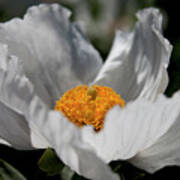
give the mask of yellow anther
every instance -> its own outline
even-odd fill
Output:
[[[71,121],[76,125],[79,127],[81,127],[85,125],[91,125],[94,127],[95,131],[100,131],[103,127],[104,122],[104,118],[106,114],[112,107],[116,105],[121,105],[119,106],[124,107],[125,102],[124,101],[119,95],[110,88],[109,87],[94,85],[89,87],[86,85],[81,85],[83,86],[78,86],[66,92],[56,103],[55,110],[60,111]]]

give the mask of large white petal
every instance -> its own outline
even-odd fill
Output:
[[[68,165],[74,170],[80,174],[87,177],[94,179],[118,179],[118,176],[113,174],[108,166],[94,154],[92,149],[84,144],[81,140],[81,130],[76,127],[65,118],[61,116],[58,112],[49,111],[48,107],[37,97],[34,96],[33,91],[31,84],[25,76],[24,77],[22,66],[15,56],[9,57],[7,52],[7,55],[4,61],[6,65],[2,66],[1,70],[0,81],[1,92],[0,96],[2,100],[13,107],[8,109],[9,113],[4,112],[10,119],[5,118],[0,120],[2,125],[0,131],[0,137],[8,141],[13,146],[17,148],[29,149],[29,147],[22,147],[22,142],[28,143],[26,136],[18,131],[26,131],[23,133],[27,133],[26,129],[22,125],[19,129],[19,125],[23,124],[27,124],[27,129],[29,125],[33,131],[33,132],[38,133],[38,137],[34,141],[31,133],[31,139],[33,146],[37,145],[38,147],[43,144],[39,139],[39,135],[43,134],[50,143],[49,147],[50,146],[54,148],[57,152],[58,156]],[[4,103],[1,109],[3,111],[6,106]],[[10,128],[16,128],[16,131],[10,131]],[[20,123],[16,123],[16,117],[18,116],[18,122]],[[20,136],[19,140],[16,141],[16,137]],[[19,115],[17,111],[23,112],[23,115],[19,113]],[[7,50],[7,45],[2,47]],[[11,111],[16,111],[13,115]],[[25,77],[26,81],[23,81]],[[24,120],[24,114],[26,118]],[[19,117],[19,116],[23,118],[23,120]],[[35,126],[35,130],[32,126]]]
[[[0,137],[2,138],[9,143],[15,148],[20,149],[32,149],[33,147],[31,143],[31,135],[30,130],[28,124],[25,120],[23,115],[16,112],[11,109],[1,102],[0,103],[0,125]]]
[[[44,101],[52,107],[57,99],[68,89],[80,83],[88,83],[92,81],[101,67],[102,61],[97,51],[93,48],[85,37],[80,27],[77,23],[71,23],[69,20],[70,12],[64,8],[56,4],[50,5],[43,4],[29,9],[23,20],[19,19],[14,19],[6,23],[0,24],[0,42],[9,45],[10,53],[16,56],[23,61],[23,65],[27,76],[33,83],[38,94]]]
[[[32,85],[29,81],[27,77],[25,75],[23,71],[23,67],[21,61],[18,60],[18,58],[9,54],[8,49],[6,45],[1,45],[0,43],[0,51],[5,52],[3,53],[5,54],[1,53],[0,79],[0,100],[15,109],[19,112],[24,112],[26,109],[27,103],[28,105],[30,101],[34,95],[34,89]]]
[[[3,139],[0,139],[0,144],[3,144],[7,146],[11,146],[8,142]]]
[[[0,102],[0,115],[1,113],[0,120],[0,136],[4,139],[14,147],[20,149],[31,149],[35,147],[38,148],[42,148],[47,147],[47,141],[41,136],[34,124],[28,124],[25,119],[24,114],[27,110],[28,105],[30,101],[34,96],[34,92],[33,88],[31,84],[24,74],[23,71],[22,65],[15,56],[11,56],[8,54],[8,50],[6,45],[0,45]]]
[[[79,174],[88,178],[93,179],[102,180],[106,179],[110,179],[114,180],[119,179],[117,175],[112,173],[109,167],[99,158],[95,154],[92,148],[82,141],[81,134],[81,130],[72,123],[60,113],[53,111],[49,111],[47,107],[42,103],[38,97],[35,97],[31,103],[29,110],[29,114],[27,114],[27,118],[29,122],[32,122],[37,125],[40,129],[42,133],[47,138],[51,145],[55,150],[60,159],[73,170]]]
[[[157,9],[149,8],[151,9],[146,9],[139,12],[137,14],[138,21],[135,28],[135,31],[131,33],[127,33],[119,31],[116,34],[115,40],[112,49],[108,58],[105,64],[98,75],[94,83],[96,83],[109,86],[116,90],[126,101],[130,101],[135,99],[138,97],[144,97],[153,100],[156,98],[159,93],[163,93],[167,86],[168,78],[166,69],[168,65],[171,52],[172,48],[168,41],[161,35],[162,17]]]
[[[122,110],[118,105],[108,112],[105,121],[105,126],[101,132],[96,133],[90,128],[84,129],[84,139],[91,145],[95,148],[98,155],[100,157],[105,161],[108,162],[119,159],[123,160],[132,158],[134,156],[138,153],[149,147],[154,143],[165,133],[169,130],[172,125],[175,126],[174,122],[175,123],[180,114],[180,98],[174,97],[169,99],[163,96],[159,96],[157,101],[155,103],[140,99],[134,102],[130,103]]]
[[[168,165],[180,165],[180,109],[180,102],[175,105],[179,107],[174,107],[177,111],[178,112],[174,114],[173,124],[168,131],[161,136],[153,145],[146,149],[138,153],[131,161],[131,162],[137,166],[146,170],[152,173],[161,168]],[[180,91],[178,96],[178,94],[177,93],[176,98],[180,100]],[[168,109],[172,107],[167,107],[167,109]],[[174,112],[169,112],[172,113]]]

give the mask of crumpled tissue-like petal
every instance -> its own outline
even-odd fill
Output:
[[[137,166],[146,170],[147,171],[152,173],[159,169],[169,165],[180,165],[180,130],[179,132],[180,126],[180,92],[176,94],[174,98],[178,99],[177,100],[177,103],[174,107],[174,111],[172,108],[171,110],[171,106],[167,107],[169,114],[170,112],[170,118],[173,111],[175,115],[173,115],[171,120],[174,122],[168,130],[155,142],[149,147],[138,153],[131,161],[131,162]]]
[[[25,120],[23,115],[16,112],[11,109],[4,104],[0,102],[0,115],[1,113],[0,120],[0,124],[1,122],[0,129],[0,137],[2,138],[10,144],[15,148],[20,149],[33,149],[31,142],[30,130],[28,124]]]
[[[158,139],[163,137],[172,127],[176,127],[176,121],[179,121],[180,109],[180,99],[176,95],[172,98],[167,98],[162,95],[158,97],[157,102],[149,102],[143,99],[140,99],[134,102],[130,103],[122,110],[118,105],[108,112],[105,121],[105,125],[103,129],[98,133],[96,133],[90,128],[85,129],[83,138],[87,142],[95,149],[98,156],[102,158],[105,162],[109,162],[113,160],[126,160],[134,157],[137,153],[146,152],[145,150],[157,142]],[[166,140],[161,142],[166,144]],[[162,151],[158,150],[159,154]],[[176,135],[175,138],[176,141]],[[168,147],[171,148],[171,146]]]
[[[4,144],[4,145],[8,146],[12,147],[11,146],[8,142],[3,139],[0,139],[0,144]]]
[[[28,121],[32,122],[37,125],[40,129],[42,133],[47,139],[55,150],[60,159],[73,170],[81,175],[91,179],[95,179],[100,180],[109,179],[116,180],[120,178],[111,171],[109,167],[99,158],[97,157],[92,148],[82,141],[81,134],[81,129],[78,128],[59,112],[51,111],[48,110],[43,103],[37,96],[32,101],[29,109],[29,113],[27,116]]]
[[[38,94],[50,107],[54,106],[55,101],[68,89],[82,83],[87,84],[93,80],[101,67],[102,61],[98,53],[90,44],[84,35],[77,23],[71,23],[69,20],[70,12],[64,8],[56,4],[48,5],[42,4],[38,6],[30,8],[26,14],[23,20],[19,19],[14,19],[8,22],[0,24],[0,43],[8,44],[10,53],[16,56],[23,61],[23,65],[27,76],[31,81],[33,83]]]
[[[167,40],[163,37],[161,33],[162,19],[161,15],[157,9],[150,8],[137,12],[138,21],[134,32],[130,33],[118,31],[116,34],[115,40],[112,49],[108,58],[97,77],[95,83],[106,85],[111,87],[119,93],[126,101],[126,102],[131,101],[139,97],[144,97],[148,99],[155,100],[158,94],[163,93],[167,86],[168,82],[168,77],[166,69],[168,65],[172,47]]]
[[[22,65],[18,59],[14,56],[9,56],[8,49],[6,45],[0,45],[0,102],[0,124],[1,122],[0,129],[0,137],[7,141],[9,143],[15,148],[20,149],[25,149],[42,148],[47,147],[47,143],[44,139],[40,134],[34,124],[28,124],[25,119],[24,114],[27,110],[28,105],[30,101],[34,95],[34,90],[32,85],[23,73],[23,69]]]

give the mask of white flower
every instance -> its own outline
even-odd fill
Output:
[[[135,29],[132,33],[117,32],[113,46],[109,56],[104,65],[98,53],[90,44],[85,37],[79,25],[69,21],[70,12],[58,5],[42,5],[29,9],[23,20],[19,19],[14,19],[0,25],[0,124],[0,141],[18,149],[23,149],[44,148],[49,146],[55,149],[60,159],[78,173],[88,178],[95,179],[118,179],[117,175],[112,173],[110,168],[105,164],[113,160],[128,160],[139,167],[151,172],[167,165],[180,164],[180,96],[179,92],[169,99],[162,95],[168,83],[167,68],[172,47],[167,40],[162,37],[161,30],[162,18],[158,10],[154,9],[146,9],[138,13],[138,20]],[[126,107],[122,109],[117,105],[106,114],[104,127],[99,133],[95,133],[91,127],[85,126],[81,129],[77,127],[72,123],[62,114],[53,110],[56,100],[65,92],[69,89],[80,84],[96,84],[110,86],[126,100]]]

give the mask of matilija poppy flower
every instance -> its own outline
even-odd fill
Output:
[[[119,177],[111,171],[107,164],[114,160],[127,160],[139,167],[152,172],[167,165],[180,164],[180,95],[178,91],[171,99],[162,95],[168,83],[167,68],[172,48],[169,43],[161,34],[162,17],[157,9],[145,9],[137,13],[138,21],[134,31],[130,33],[118,31],[110,54],[104,65],[99,54],[87,40],[80,25],[69,21],[70,12],[59,5],[52,5],[42,5],[30,8],[23,19],[14,19],[0,25],[0,124],[0,132],[1,142],[18,149],[28,149],[52,147],[63,162],[81,175],[91,179],[118,179]]]

